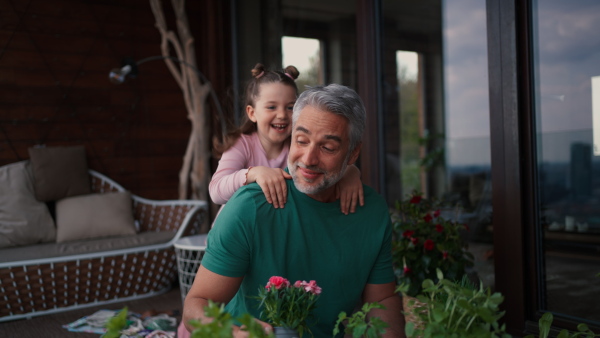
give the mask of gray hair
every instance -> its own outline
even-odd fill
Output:
[[[361,99],[355,91],[348,87],[337,84],[330,84],[326,86],[320,86],[308,87],[298,98],[293,108],[293,117],[292,115],[293,126],[295,126],[303,107],[310,106],[345,117],[348,121],[349,128],[350,146],[349,150],[352,151],[361,143],[362,135],[364,131],[366,122],[366,114],[364,105]]]

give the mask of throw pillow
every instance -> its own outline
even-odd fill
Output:
[[[87,194],[91,193],[91,187],[84,146],[74,146],[72,147],[36,147],[28,149],[34,177],[34,189],[36,198],[40,201],[54,201],[68,197]]]
[[[0,248],[54,241],[56,237],[54,222],[45,203],[36,200],[33,188],[33,177],[29,161],[19,162],[0,167]]]
[[[57,201],[56,206],[56,210],[57,242],[61,242],[112,236],[129,235],[136,234],[136,230],[133,215],[131,192],[125,191],[123,192],[114,192],[98,194],[93,194],[71,197]]]

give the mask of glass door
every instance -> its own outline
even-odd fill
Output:
[[[414,190],[444,201],[448,207],[458,206],[460,221],[468,225],[471,230],[463,234],[475,259],[474,274],[487,286],[494,287],[493,232],[492,216],[491,164],[487,53],[486,3],[478,0],[434,0],[412,1],[382,0],[383,37],[382,42],[383,116],[384,120],[386,197],[391,207]]]

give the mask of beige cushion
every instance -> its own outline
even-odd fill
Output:
[[[57,242],[61,242],[77,240],[112,236],[131,235],[136,233],[136,230],[133,217],[133,210],[131,196],[130,192],[127,191],[123,192],[114,192],[99,194],[92,194],[67,198],[57,201],[56,210]]]
[[[55,226],[46,204],[35,199],[33,188],[33,178],[29,162],[28,160],[19,162],[0,167],[0,248],[55,241],[56,235]]]
[[[75,146],[73,147],[54,147],[30,148],[28,149],[33,172],[35,197],[40,201],[56,201],[68,197],[87,194],[91,193],[91,187],[84,146]]]
[[[95,253],[100,256],[105,252],[111,250],[119,250],[150,245],[164,244],[174,238],[175,232],[167,231],[146,231],[133,235],[114,237],[108,237],[59,243],[54,242],[7,248],[2,249],[0,256],[0,263],[46,258],[70,256],[74,255]]]

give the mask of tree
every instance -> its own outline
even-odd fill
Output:
[[[183,92],[187,113],[192,125],[191,131],[179,176],[179,199],[193,199],[208,200],[208,195],[207,191],[210,174],[210,148],[208,127],[208,111],[207,98],[212,90],[210,82],[201,83],[196,70],[196,61],[193,36],[191,34],[185,9],[185,0],[172,0],[171,2],[175,13],[178,36],[173,30],[168,30],[160,0],[150,0],[151,7],[156,20],[156,26],[161,35],[161,51],[168,68]],[[184,62],[176,64],[171,57],[171,52],[174,52],[176,58]]]

